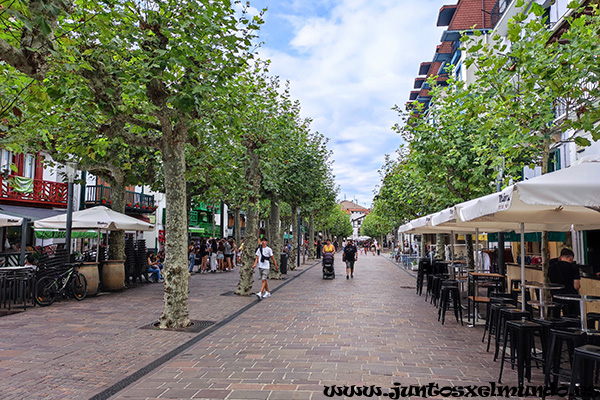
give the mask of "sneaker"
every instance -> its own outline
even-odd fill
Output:
[[[260,292],[259,292],[255,294],[259,300],[262,300],[263,297],[262,296]]]
[[[353,274],[352,273],[351,278],[353,278]]]
[[[269,292],[264,292],[266,293],[261,297],[266,298],[267,298],[271,297],[271,293]]]
[[[347,274],[346,278],[349,279],[349,276]]]
[[[160,283],[164,283],[164,278],[163,280],[162,278],[157,281]]]

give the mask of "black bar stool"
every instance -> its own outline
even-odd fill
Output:
[[[569,388],[569,399],[576,398],[576,395],[579,394],[578,398],[587,399],[596,399],[600,398],[600,390],[594,387],[594,371],[600,361],[600,347],[593,345],[586,345],[575,348],[574,353],[573,365],[570,385]]]
[[[517,360],[518,378],[518,383],[519,387],[523,387],[525,377],[529,382],[531,378],[531,368],[532,352],[535,348],[535,333],[542,335],[542,328],[539,324],[526,320],[516,321],[507,321],[504,332],[503,346],[500,371],[498,383],[502,383],[501,382],[506,354],[506,349],[508,341],[510,340],[511,358],[511,365],[514,365],[514,361],[515,355]],[[545,344],[542,340],[542,350],[545,354]]]
[[[549,343],[544,373],[545,375],[544,383],[547,388],[549,384],[558,385],[559,379],[563,379],[568,382],[572,372],[572,361],[575,348],[586,344],[586,334],[577,329],[569,329],[563,328],[561,329],[550,329]],[[567,374],[560,370],[563,363],[563,343],[566,347],[568,355],[569,374]]]
[[[452,299],[452,305],[455,316],[458,323],[460,314],[460,322],[463,326],[462,311],[460,296],[460,291],[458,286],[459,282],[454,280],[446,280],[442,282],[440,303],[438,311],[438,320],[439,322],[441,317],[442,326],[445,322],[445,317],[446,311],[450,303],[450,299]]]
[[[528,320],[531,319],[531,314],[527,311],[521,311],[520,309],[512,308],[503,308],[499,310],[499,315],[496,321],[495,332],[495,344],[494,361],[496,361],[498,357],[500,349],[500,346],[503,342],[503,333],[505,330],[505,326],[507,321],[516,320],[521,320],[524,318]]]
[[[417,277],[417,293],[418,295],[422,295],[423,285],[425,278],[426,274],[428,276],[431,272],[431,265],[428,259],[424,258],[422,258],[419,262]]]
[[[495,301],[492,297],[490,304],[489,310],[485,320],[485,326],[481,340],[482,344],[485,340],[485,335],[487,332],[488,338],[488,342],[486,351],[490,351],[490,344],[492,340],[492,334],[495,338],[498,331],[498,322],[500,318],[500,310],[511,308],[516,309],[514,305],[510,303],[501,302]]]

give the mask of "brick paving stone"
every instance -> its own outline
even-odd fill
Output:
[[[398,381],[403,385],[426,385],[430,382],[447,385],[486,384],[497,379],[499,365],[481,342],[482,327],[468,328],[448,318],[444,327],[437,320],[437,309],[406,286],[414,286],[414,277],[382,257],[360,255],[354,279],[322,280],[319,265],[279,290],[274,290],[271,298],[256,303],[254,297],[219,296],[224,292],[235,289],[238,274],[195,275],[191,277],[190,314],[193,319],[220,321],[250,303],[255,303],[253,307],[141,379],[115,395],[113,399],[152,399],[156,398],[209,399],[324,399],[324,385],[378,385],[386,390]],[[86,399],[94,395],[193,337],[194,333],[164,332],[137,329],[159,317],[162,307],[162,289],[158,284],[139,287],[78,302],[65,301],[47,308],[35,308],[22,313],[0,318],[0,380],[2,384],[2,398]],[[515,385],[517,371],[505,370],[505,384]],[[531,383],[540,384],[543,380],[539,371],[535,370]],[[336,261],[339,277],[344,278],[339,254]],[[283,282],[273,281],[268,284],[274,289]]]

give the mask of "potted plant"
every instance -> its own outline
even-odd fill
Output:
[[[101,203],[104,204],[108,203],[107,202],[107,198],[106,197],[102,197],[101,199]]]

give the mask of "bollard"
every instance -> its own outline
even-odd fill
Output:
[[[288,254],[286,253],[280,253],[280,261],[279,265],[280,273],[283,274],[287,274],[287,266]]]

